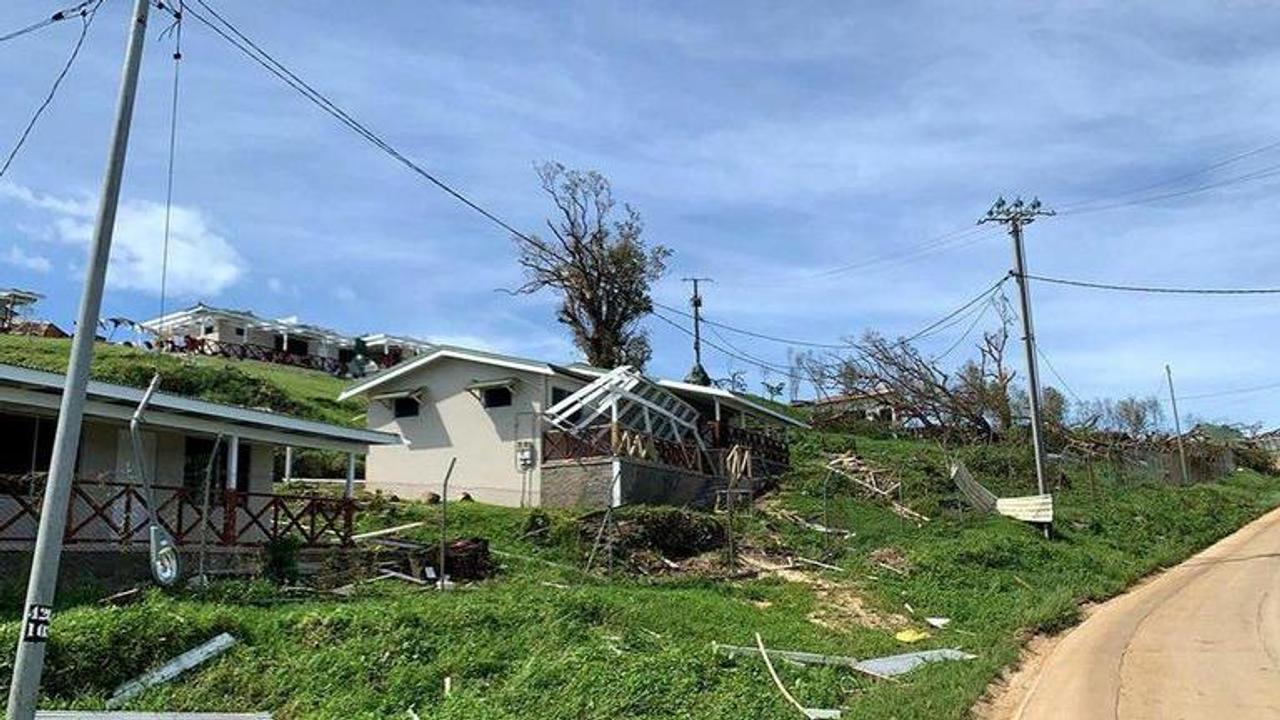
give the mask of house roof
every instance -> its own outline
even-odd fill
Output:
[[[15,305],[20,305],[31,304],[44,299],[44,295],[31,291],[15,288],[0,288],[0,303]]]
[[[338,396],[340,401],[372,390],[395,378],[408,374],[439,360],[449,358],[464,360],[543,375],[565,375],[588,381],[604,376],[611,371],[579,362],[557,365],[537,360],[487,351],[441,344],[433,350],[402,362],[392,367],[368,377],[352,386]],[[702,386],[671,380],[656,380],[657,384],[674,392],[714,398],[741,411],[768,416],[795,427],[808,427],[804,423],[738,394],[719,388]]]
[[[360,446],[399,444],[402,440],[395,434],[340,426],[259,410],[242,408],[158,392],[152,396],[147,415],[148,423],[191,430],[218,431],[215,426],[231,426],[230,430],[243,429],[246,438],[316,447],[355,450]],[[66,382],[65,375],[0,363],[0,400],[46,408],[57,408]],[[89,406],[85,414],[127,420],[146,392],[141,389],[91,380],[88,387]]]
[[[352,337],[327,328],[298,322],[295,318],[286,318],[274,320],[260,317],[250,311],[215,307],[199,303],[191,307],[140,323],[143,328],[154,333],[160,331],[169,330],[213,318],[221,318],[240,323],[249,328],[278,332],[327,341],[346,346],[353,344]]]
[[[804,428],[809,426],[803,422],[766,406],[747,397],[719,387],[697,385],[684,382],[664,379],[657,381],[659,385],[669,389],[678,394],[683,393],[713,398],[724,404],[744,412],[765,415],[791,426]]]

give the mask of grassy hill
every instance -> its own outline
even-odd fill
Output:
[[[777,693],[760,661],[713,656],[711,642],[751,645],[757,631],[772,648],[869,657],[934,647],[960,647],[979,656],[974,661],[927,666],[890,684],[835,669],[778,664],[783,681],[806,706],[844,708],[848,718],[962,719],[990,681],[1014,659],[1028,634],[1065,627],[1078,619],[1080,603],[1109,597],[1155,569],[1176,562],[1280,503],[1280,479],[1243,470],[1218,483],[1187,487],[1122,484],[1067,468],[1069,486],[1057,494],[1057,536],[1048,541],[1029,525],[964,509],[946,477],[947,454],[933,444],[808,431],[796,443],[796,470],[738,524],[746,552],[821,558],[842,570],[807,569],[728,580],[697,573],[627,572],[621,557],[613,577],[581,571],[595,523],[571,515],[454,502],[449,509],[451,536],[483,536],[504,552],[502,573],[490,580],[444,594],[386,582],[366,585],[352,598],[291,595],[265,582],[216,584],[206,590],[151,594],[141,605],[115,609],[86,604],[64,610],[50,642],[46,686],[54,706],[98,708],[115,685],[224,630],[242,639],[242,646],[182,680],[144,694],[130,709],[272,710],[277,718],[405,718],[411,706],[424,718],[792,718],[798,715]],[[918,527],[836,481],[828,486],[830,525],[855,532],[851,538],[833,539],[778,517],[782,510],[823,522],[823,452],[853,449],[893,470],[904,482],[904,501],[933,519]],[[978,478],[994,489],[1029,490],[1028,456],[1023,447],[983,446],[957,449]],[[364,529],[430,520],[411,534],[433,542],[437,507],[375,498],[358,519]],[[16,594],[0,614],[0,647],[12,647],[18,627]],[[928,630],[930,638],[908,645],[893,636],[904,627]],[[952,618],[949,627],[936,631],[922,621],[931,615]],[[691,564],[713,568],[721,556],[712,552]],[[12,668],[0,655],[0,683]],[[444,677],[452,678],[453,694],[443,696]],[[666,514],[654,527],[672,527]],[[529,532],[549,520],[547,531]]]
[[[123,346],[101,343],[96,346],[92,374],[94,379],[136,387],[146,387],[157,370],[162,374],[161,389],[167,392],[241,407],[260,408],[340,425],[363,427],[364,404],[362,400],[336,401],[346,382],[321,372],[254,361],[236,361],[213,357],[164,355]],[[71,341],[0,334],[0,362],[53,372],[65,372]]]

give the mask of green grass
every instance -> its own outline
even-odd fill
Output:
[[[797,468],[769,502],[819,521],[823,519],[821,452],[851,448],[896,470],[904,481],[904,500],[933,519],[919,528],[858,497],[838,482],[830,483],[830,524],[857,532],[847,540],[834,541],[762,513],[742,518],[740,529],[756,547],[779,546],[844,567],[816,575],[840,593],[856,593],[875,612],[951,617],[951,626],[912,646],[895,641],[892,630],[850,623],[827,628],[809,620],[811,613],[831,611],[832,598],[820,598],[813,586],[774,578],[721,581],[700,577],[591,576],[578,570],[589,545],[571,513],[549,512],[550,531],[529,535],[531,511],[455,502],[449,506],[450,536],[486,536],[494,548],[561,565],[502,556],[503,572],[491,580],[444,594],[382,583],[365,586],[355,597],[287,602],[267,583],[221,583],[199,593],[152,593],[143,604],[129,608],[71,607],[61,613],[51,641],[47,685],[51,705],[97,708],[116,685],[225,629],[243,640],[239,648],[182,680],[144,694],[132,709],[272,710],[277,718],[394,718],[413,705],[424,718],[792,718],[797,714],[777,693],[759,660],[714,658],[710,642],[751,645],[757,631],[771,647],[867,657],[933,647],[960,647],[979,655],[975,661],[927,666],[893,683],[880,683],[837,670],[778,665],[791,692],[811,707],[844,707],[849,718],[963,718],[990,681],[1011,662],[1029,633],[1066,627],[1077,620],[1079,603],[1110,597],[1153,570],[1177,562],[1280,502],[1280,480],[1242,470],[1221,483],[1184,488],[1149,485],[1089,484],[1077,469],[1068,474],[1073,486],[1057,494],[1058,535],[1047,541],[1032,526],[962,510],[945,476],[947,456],[935,445],[813,432],[796,445]],[[1026,453],[1019,449],[984,447],[958,450],[980,480],[1000,492],[1029,492]],[[362,530],[424,519],[429,525],[409,532],[422,541],[435,541],[439,508],[378,498],[358,520]],[[868,556],[887,547],[902,553],[911,569],[905,577],[876,566]],[[0,646],[12,646],[18,625],[0,623]],[[453,678],[453,695],[442,696],[444,677]],[[0,682],[9,670],[7,655],[0,659]]]
[[[245,407],[260,408],[340,425],[364,427],[364,403],[357,399],[339,403],[336,398],[348,383],[321,372],[254,361],[238,361],[212,357],[163,355],[123,346],[100,343],[95,346],[92,374],[94,379],[136,387],[145,387],[157,370],[162,376],[161,388],[166,391],[215,402]],[[0,362],[51,372],[65,372],[71,341],[0,334]]]

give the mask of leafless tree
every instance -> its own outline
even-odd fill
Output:
[[[530,234],[513,238],[526,280],[515,292],[530,294],[549,288],[562,298],[556,319],[569,327],[575,343],[591,364],[606,368],[626,364],[642,368],[652,354],[647,334],[638,322],[653,309],[649,286],[664,274],[671,251],[663,245],[648,247],[642,237],[643,225],[640,214],[629,205],[624,205],[621,219],[613,219],[615,203],[609,181],[597,171],[571,170],[554,161],[536,166],[541,186],[555,207],[555,214],[546,221],[549,237]]]

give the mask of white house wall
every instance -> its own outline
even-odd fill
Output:
[[[442,480],[451,456],[458,459],[448,494],[455,499],[465,491],[478,501],[517,507],[523,498],[531,505],[540,504],[540,485],[541,425],[538,415],[549,402],[552,387],[559,386],[571,392],[584,384],[569,378],[555,377],[447,357],[377,388],[376,395],[407,391],[422,392],[419,417],[395,419],[393,400],[369,400],[368,428],[403,435],[406,444],[371,447],[366,460],[366,488],[417,499],[441,492]],[[467,388],[475,383],[515,377],[519,381],[512,389],[512,406],[487,409]],[[521,441],[532,443],[535,466],[526,476],[517,466],[517,449]]]

